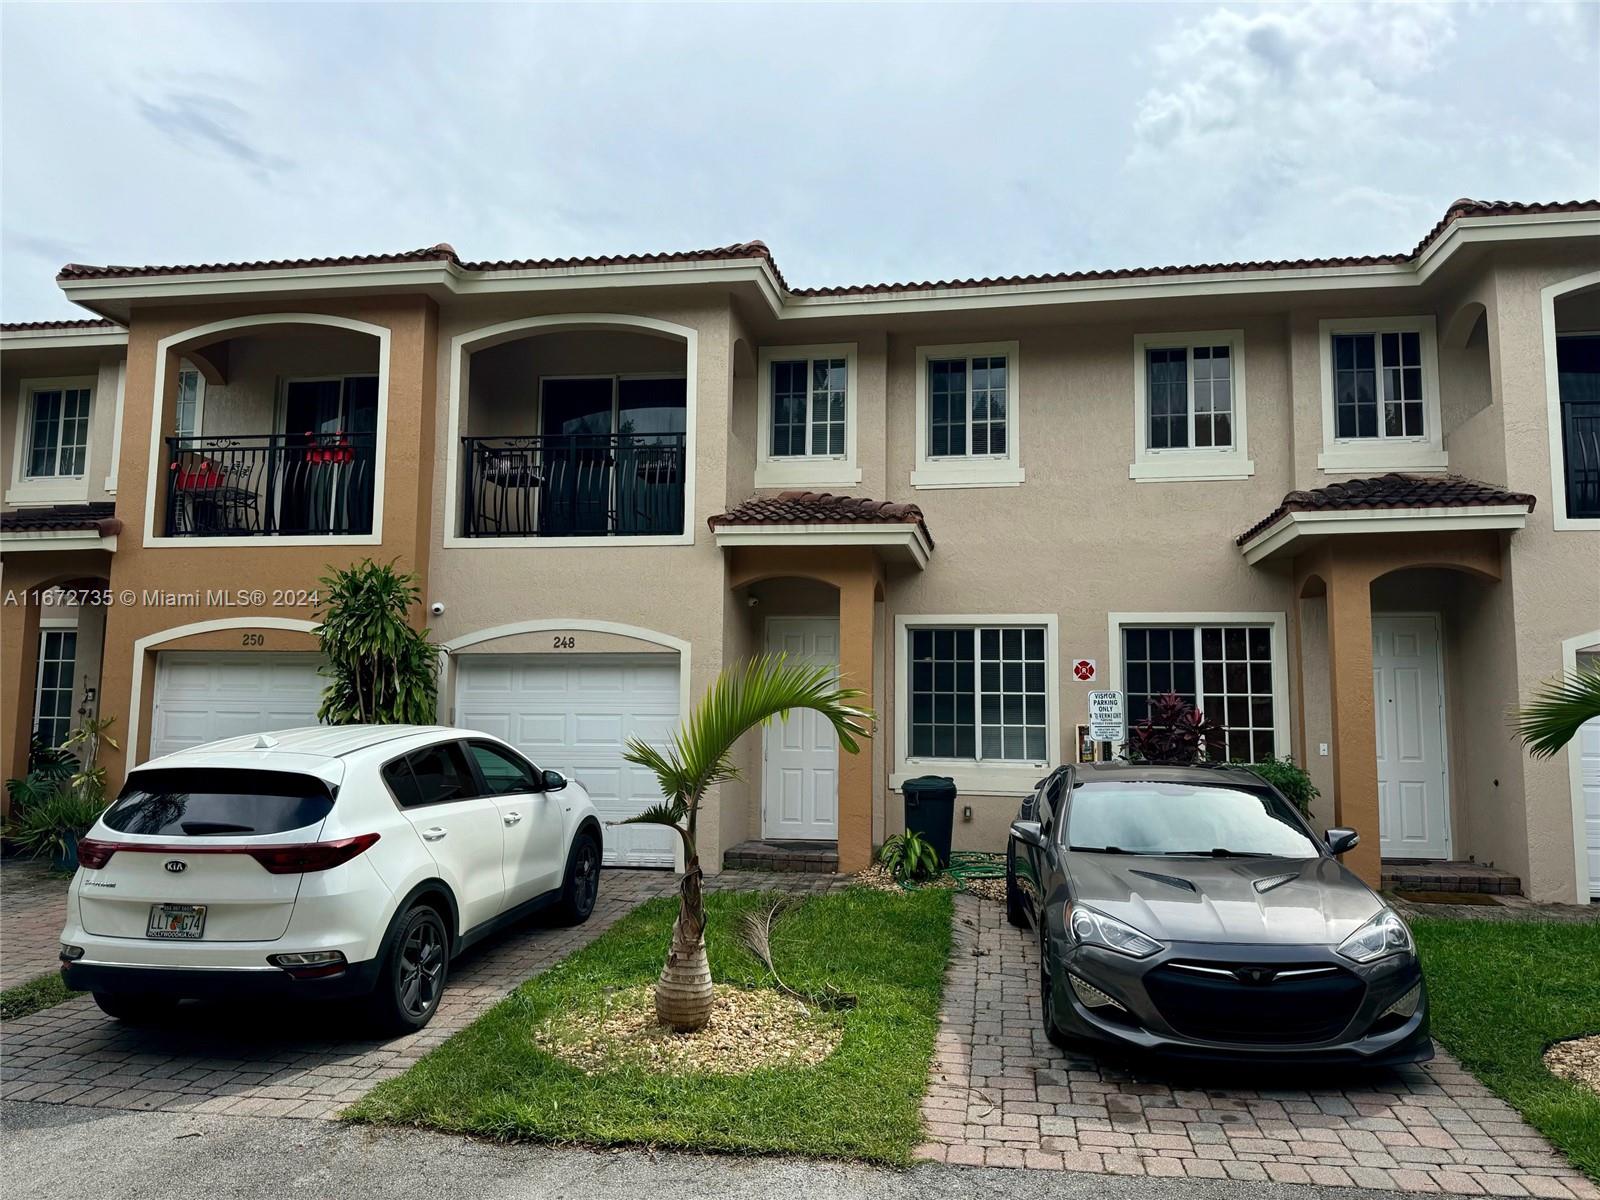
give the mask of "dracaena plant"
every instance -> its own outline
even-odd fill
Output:
[[[1217,760],[1222,757],[1225,747],[1225,732],[1222,726],[1207,717],[1196,707],[1175,693],[1167,693],[1152,699],[1148,716],[1130,728],[1127,745],[1128,757],[1134,761],[1160,765],[1188,766],[1205,759]]]
[[[832,726],[842,750],[854,754],[871,732],[873,713],[853,704],[863,693],[838,686],[832,668],[788,661],[782,656],[761,656],[725,669],[662,750],[635,738],[627,743],[623,759],[653,771],[665,800],[621,824],[657,824],[674,830],[684,846],[685,872],[679,886],[679,907],[666,960],[656,986],[655,1005],[658,1021],[677,1032],[692,1032],[705,1026],[712,1007],[712,985],[706,953],[702,874],[696,842],[701,804],[713,786],[739,778],[731,753],[743,734],[796,710],[809,709],[822,715]]]
[[[436,711],[437,649],[428,639],[428,630],[412,626],[408,612],[422,600],[416,575],[397,572],[392,565],[365,560],[349,568],[332,570],[320,580],[327,602],[313,631],[327,664],[321,670],[328,680],[316,718],[327,725],[376,724],[432,724]]]

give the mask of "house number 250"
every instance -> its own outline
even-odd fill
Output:
[[[246,647],[256,647],[264,645],[264,635],[261,633],[251,633],[247,632],[242,635],[242,645]]]
[[[567,650],[574,649],[576,645],[576,640],[574,636],[566,635],[556,635],[553,639],[553,648],[559,650]]]

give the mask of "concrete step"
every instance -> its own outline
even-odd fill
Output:
[[[723,864],[724,870],[757,870],[764,871],[827,874],[838,873],[837,843],[833,841],[805,841],[751,840],[736,845],[725,851]]]
[[[1382,864],[1382,890],[1398,890],[1522,895],[1520,878],[1500,869],[1472,862],[1385,859]]]

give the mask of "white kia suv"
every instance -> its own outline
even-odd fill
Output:
[[[80,867],[71,885],[61,951],[66,985],[91,992],[106,1013],[131,1022],[160,1018],[185,998],[252,995],[365,996],[378,1027],[395,1033],[419,1029],[435,1015],[454,955],[497,930],[539,909],[554,908],[563,922],[583,922],[596,905],[602,850],[601,824],[584,788],[553,771],[541,771],[498,738],[458,729],[410,726],[312,727],[224,740],[147,762],[131,772],[121,793],[79,845]]]

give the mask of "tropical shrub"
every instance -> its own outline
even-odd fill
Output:
[[[852,704],[861,692],[838,687],[831,667],[787,662],[782,656],[760,655],[742,667],[727,667],[677,730],[668,746],[661,750],[635,737],[625,747],[624,759],[654,772],[664,801],[621,823],[662,825],[673,830],[683,843],[686,869],[679,886],[679,906],[666,959],[656,987],[655,1005],[658,1022],[677,1032],[692,1032],[705,1027],[711,1012],[713,993],[704,937],[706,922],[697,839],[698,816],[705,794],[715,785],[739,778],[731,755],[738,740],[747,732],[800,708],[818,712],[831,724],[843,751],[858,753],[859,739],[870,736],[873,714]]]
[[[1287,756],[1281,758],[1271,758],[1255,762],[1241,762],[1237,764],[1250,770],[1275,787],[1298,808],[1302,815],[1309,816],[1311,802],[1320,795],[1319,789],[1314,785],[1308,772],[1291,758]]]
[[[77,844],[107,807],[105,768],[98,762],[101,743],[120,750],[120,745],[107,733],[115,718],[88,718],[64,740],[60,750],[77,769],[63,779],[58,759],[49,767],[31,772],[25,781],[11,780],[6,784],[15,808],[10,836],[24,855],[49,856],[60,866],[75,866]]]
[[[923,881],[937,875],[940,866],[936,850],[919,832],[909,830],[888,838],[880,849],[879,860],[895,879],[902,883]]]
[[[319,580],[327,599],[314,632],[326,661],[320,672],[328,678],[317,720],[330,725],[375,724],[432,724],[436,715],[438,650],[428,639],[428,630],[411,625],[408,612],[422,600],[416,575],[396,572],[393,565],[365,561],[346,569],[333,569]]]
[[[1199,709],[1173,692],[1152,699],[1149,715],[1130,728],[1127,744],[1127,755],[1132,761],[1161,765],[1189,766],[1203,759],[1219,760],[1225,749],[1224,731],[1221,725],[1205,716]]]

